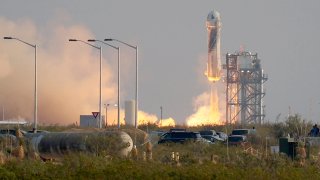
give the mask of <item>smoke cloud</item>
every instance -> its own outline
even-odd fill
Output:
[[[75,25],[64,25],[62,22],[69,19],[62,15],[50,22],[44,27],[38,28],[31,20],[25,19],[14,21],[0,17],[0,36],[10,36],[18,38],[32,44],[37,44],[38,86],[38,124],[59,124],[64,125],[79,122],[79,114],[90,114],[94,111],[98,111],[99,105],[99,51],[80,42],[69,42],[68,39],[73,38],[84,40],[95,37],[85,26]],[[34,100],[34,48],[15,40],[0,40],[0,104],[5,108],[5,119],[24,119],[32,123],[33,122]],[[116,102],[117,94],[116,76],[117,71],[115,61],[116,55],[110,51],[111,56],[103,57],[102,68],[102,94],[103,98],[102,102]],[[151,123],[158,123],[157,116],[139,110],[139,116],[138,124]],[[117,108],[109,105],[108,116],[108,125],[117,123]],[[121,64],[123,72],[129,71],[132,63],[126,63],[126,65]],[[175,124],[173,118],[169,118],[162,123],[173,125]],[[121,124],[124,124],[124,110],[121,109],[120,117],[121,119]],[[126,58],[130,56],[122,52],[122,58]],[[122,83],[130,80],[124,76]],[[126,91],[121,90],[122,95],[127,94]],[[102,114],[104,115],[105,108],[102,108]]]
[[[38,28],[31,20],[25,19],[14,21],[0,17],[0,36],[12,36],[33,44],[37,44],[38,78],[38,122],[41,124],[60,124],[64,125],[79,122],[79,114],[90,114],[94,111],[98,111],[99,104],[99,51],[80,42],[69,42],[68,38],[75,38],[85,40],[95,37],[85,26],[75,25],[62,25],[61,19],[50,22],[44,27]],[[13,40],[0,40],[0,106],[4,107],[5,111],[5,119],[24,119],[32,123],[33,121],[34,93],[34,48],[20,42]],[[224,105],[222,97],[218,99],[220,90],[217,90],[212,97],[208,91],[194,99],[195,113],[189,116],[186,121],[188,126],[207,124],[221,124],[223,117],[219,112]],[[103,57],[102,92],[103,102],[116,102],[117,95],[116,74],[116,69],[112,68],[114,64],[115,55],[111,55],[112,60]],[[150,114],[139,110],[139,124],[154,123],[158,123],[160,126],[175,125],[174,119],[170,118],[165,119],[159,124],[159,120],[156,115]],[[108,115],[108,124],[117,124],[117,108],[109,108]],[[124,124],[124,112],[122,108],[121,113],[121,123]],[[125,94],[128,92],[121,90],[121,94]],[[128,55],[122,53],[123,58]],[[211,106],[216,103],[216,107]],[[122,80],[123,83],[126,79]]]
[[[27,42],[37,44],[38,78],[38,119],[39,123],[54,124],[67,124],[74,123],[79,120],[79,114],[89,114],[93,111],[98,111],[99,93],[99,51],[84,44],[76,42],[68,42],[68,38],[77,38],[85,40],[94,37],[90,31],[85,27],[76,25],[67,26],[55,24],[49,24],[41,30],[32,21],[26,20],[22,20],[15,22],[4,18],[0,18],[0,24],[1,28],[0,33],[3,36],[11,36],[22,39]],[[20,42],[13,40],[1,40],[0,45],[0,81],[1,85],[0,90],[0,103],[5,109],[5,115],[6,119],[14,119],[22,117],[29,121],[33,122],[34,92],[34,49]],[[105,58],[103,60],[103,101],[115,101],[116,93],[115,85],[112,80],[112,71]]]
[[[222,94],[223,90],[222,83],[218,82],[211,84],[211,91],[205,92],[194,98],[193,102],[194,108],[194,113],[187,118],[186,121],[187,125],[190,126],[213,125],[220,125],[224,123],[225,122],[223,113],[225,109],[224,107],[225,103],[225,101]]]
[[[69,42],[68,38],[75,38],[85,40],[95,37],[85,26],[77,25],[67,25],[55,20],[40,28],[35,25],[31,20],[25,19],[14,21],[1,17],[0,16],[1,36],[11,36],[23,39],[27,42],[37,44],[38,78],[38,122],[41,124],[60,124],[64,125],[79,122],[79,114],[90,114],[94,111],[98,111],[99,93],[99,51],[80,42]],[[34,49],[20,42],[13,40],[0,40],[0,104],[5,108],[5,119],[25,119],[30,122],[33,122],[34,93]],[[198,96],[194,101],[194,108],[195,113],[189,116],[186,121],[187,125],[216,124],[223,122],[223,118],[219,111],[222,111],[224,101],[222,97],[219,93],[221,89],[219,84],[217,87],[216,98],[210,95],[211,92],[206,92]],[[113,56],[105,57],[103,52],[103,72],[102,76],[103,84],[102,88],[103,102],[116,102],[117,94],[116,76],[115,53],[107,53]],[[155,115],[140,111],[138,124],[153,123],[159,123],[159,118]],[[108,125],[117,123],[117,108],[113,108],[109,107],[108,114]],[[171,125],[175,125],[175,120],[170,117],[162,120],[162,126]],[[212,100],[216,100],[216,111],[212,112]],[[121,123],[124,124],[124,112],[121,108]],[[122,78],[122,84],[129,80]],[[122,53],[122,57],[127,57],[126,53]],[[123,89],[121,93],[123,95],[127,93]],[[124,70],[129,68],[122,66]],[[213,116],[216,120],[212,121]]]

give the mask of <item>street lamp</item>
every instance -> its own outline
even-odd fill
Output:
[[[99,42],[103,44],[113,48],[117,50],[118,52],[118,87],[117,91],[118,95],[117,99],[118,109],[117,119],[118,121],[118,129],[120,129],[120,48],[118,47],[116,47],[105,42],[100,40],[92,39],[87,40],[90,42]]]
[[[160,123],[159,127],[163,126],[162,125],[162,119],[163,115],[162,117],[163,113],[163,108],[164,107],[160,106]]]
[[[99,128],[102,128],[102,117],[101,113],[102,99],[101,88],[102,90],[102,49],[101,47],[95,46],[91,44],[86,42],[86,41],[75,39],[69,39],[70,42],[77,42],[75,41],[81,42],[90,46],[99,50],[100,52],[100,75],[99,92]]]
[[[33,70],[35,70],[34,75],[35,82],[34,83],[34,129],[33,129],[35,134],[37,130],[37,110],[38,106],[37,101],[37,45],[34,45],[24,41],[18,38],[12,37],[4,37],[4,39],[9,40],[16,40],[25,44],[34,48],[34,52],[35,56],[34,55],[35,62],[35,66],[34,64],[35,69]]]
[[[2,108],[2,119],[4,122],[4,105]]]
[[[122,41],[116,39],[112,39],[111,38],[107,39],[104,39],[104,41],[115,41],[128,46],[136,50],[136,84],[135,101],[135,128],[137,128],[138,111],[138,46],[134,46]]]

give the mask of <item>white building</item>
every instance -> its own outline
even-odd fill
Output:
[[[80,115],[80,127],[88,127],[99,128],[99,116],[96,117],[96,118],[92,115]],[[102,127],[105,127],[105,116],[102,116]]]

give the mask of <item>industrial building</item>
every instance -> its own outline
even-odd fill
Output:
[[[232,54],[226,53],[226,63],[223,68],[226,69],[226,75],[225,79],[226,83],[226,123],[241,123],[241,125],[252,124],[259,124],[263,123],[265,115],[264,107],[263,102],[263,98],[265,95],[265,91],[263,85],[267,80],[268,78],[266,74],[265,75],[261,66],[261,61],[258,57],[257,53],[253,54],[250,52],[243,51]]]
[[[96,118],[92,115],[80,115],[80,127],[87,128],[85,127],[99,128],[99,117],[96,117]],[[102,116],[102,127],[106,126],[105,125],[105,116]]]

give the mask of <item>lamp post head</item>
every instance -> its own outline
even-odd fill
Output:
[[[96,40],[94,39],[89,39],[88,42],[96,42]]]
[[[108,39],[104,39],[104,41],[112,41],[114,40],[110,38]]]
[[[14,39],[11,37],[4,37],[4,39]]]
[[[77,41],[79,40],[76,39],[69,39],[70,42]]]

